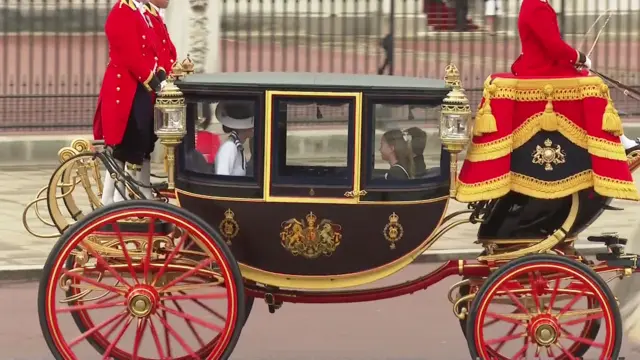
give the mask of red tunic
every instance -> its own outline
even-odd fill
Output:
[[[523,0],[518,19],[518,28],[522,49],[522,53],[510,68],[514,74],[520,76],[565,76],[580,75],[580,71],[576,70],[575,66],[579,59],[579,52],[563,41],[559,29],[556,12],[546,0]]]
[[[124,135],[138,85],[141,82],[149,92],[159,89],[161,79],[154,73],[158,66],[159,53],[156,48],[156,35],[143,15],[132,0],[120,0],[111,10],[106,20],[105,31],[109,46],[109,62],[106,69],[98,100],[97,108],[93,124],[94,136],[96,140],[104,139],[106,145],[113,146],[120,144]]]
[[[160,54],[159,59],[159,68],[165,69],[166,73],[170,73],[173,65],[177,60],[177,51],[175,46],[171,40],[166,24],[160,15],[152,5],[148,4],[146,6],[158,41],[157,46]]]

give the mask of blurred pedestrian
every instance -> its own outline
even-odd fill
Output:
[[[485,18],[487,31],[492,35],[495,35],[497,31],[496,24],[496,16],[503,16],[502,7],[502,0],[485,0]]]
[[[467,19],[469,8],[468,0],[455,0],[456,27],[456,31],[468,31],[468,19]]]
[[[384,74],[385,70],[389,69],[390,74],[393,54],[393,35],[390,31],[386,36],[381,39],[380,45],[384,52],[385,58],[383,63],[378,69],[378,75]]]

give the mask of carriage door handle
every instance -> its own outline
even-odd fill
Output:
[[[348,191],[344,193],[344,196],[350,198],[358,198],[366,195],[368,191],[364,190],[359,190],[361,191]]]

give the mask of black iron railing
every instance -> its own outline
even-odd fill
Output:
[[[460,68],[465,86],[474,103],[478,102],[482,83],[488,74],[507,71],[520,50],[516,24],[519,0],[223,0],[219,6],[220,40],[220,67],[222,71],[296,71],[385,74],[441,78],[446,63],[453,62]],[[87,129],[91,127],[96,99],[108,57],[108,46],[103,33],[104,20],[115,0],[1,0],[0,8],[0,130]],[[554,0],[563,34],[567,41],[588,51],[598,28],[585,38],[584,34],[596,18],[613,2],[612,18],[591,57],[598,70],[629,85],[640,85],[640,31],[635,24],[640,23],[640,0],[599,1],[595,0]],[[640,113],[639,105],[614,91],[614,99],[621,113],[633,116]],[[180,11],[189,11],[190,0],[182,0]]]

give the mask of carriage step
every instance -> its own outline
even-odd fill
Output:
[[[635,268],[637,265],[637,261],[638,255],[627,254],[623,255],[612,253],[602,253],[600,254],[596,254],[596,258],[598,261],[602,261],[606,262],[609,266],[613,267],[628,268]]]
[[[591,236],[587,237],[587,240],[591,242],[596,242],[603,243],[608,247],[613,247],[611,246],[621,245],[623,246],[627,244],[627,239],[618,237],[618,235],[616,234],[603,234],[605,235],[595,236]]]
[[[603,209],[606,210],[621,211],[625,209],[623,208],[616,207],[609,205],[605,205],[604,204]]]

